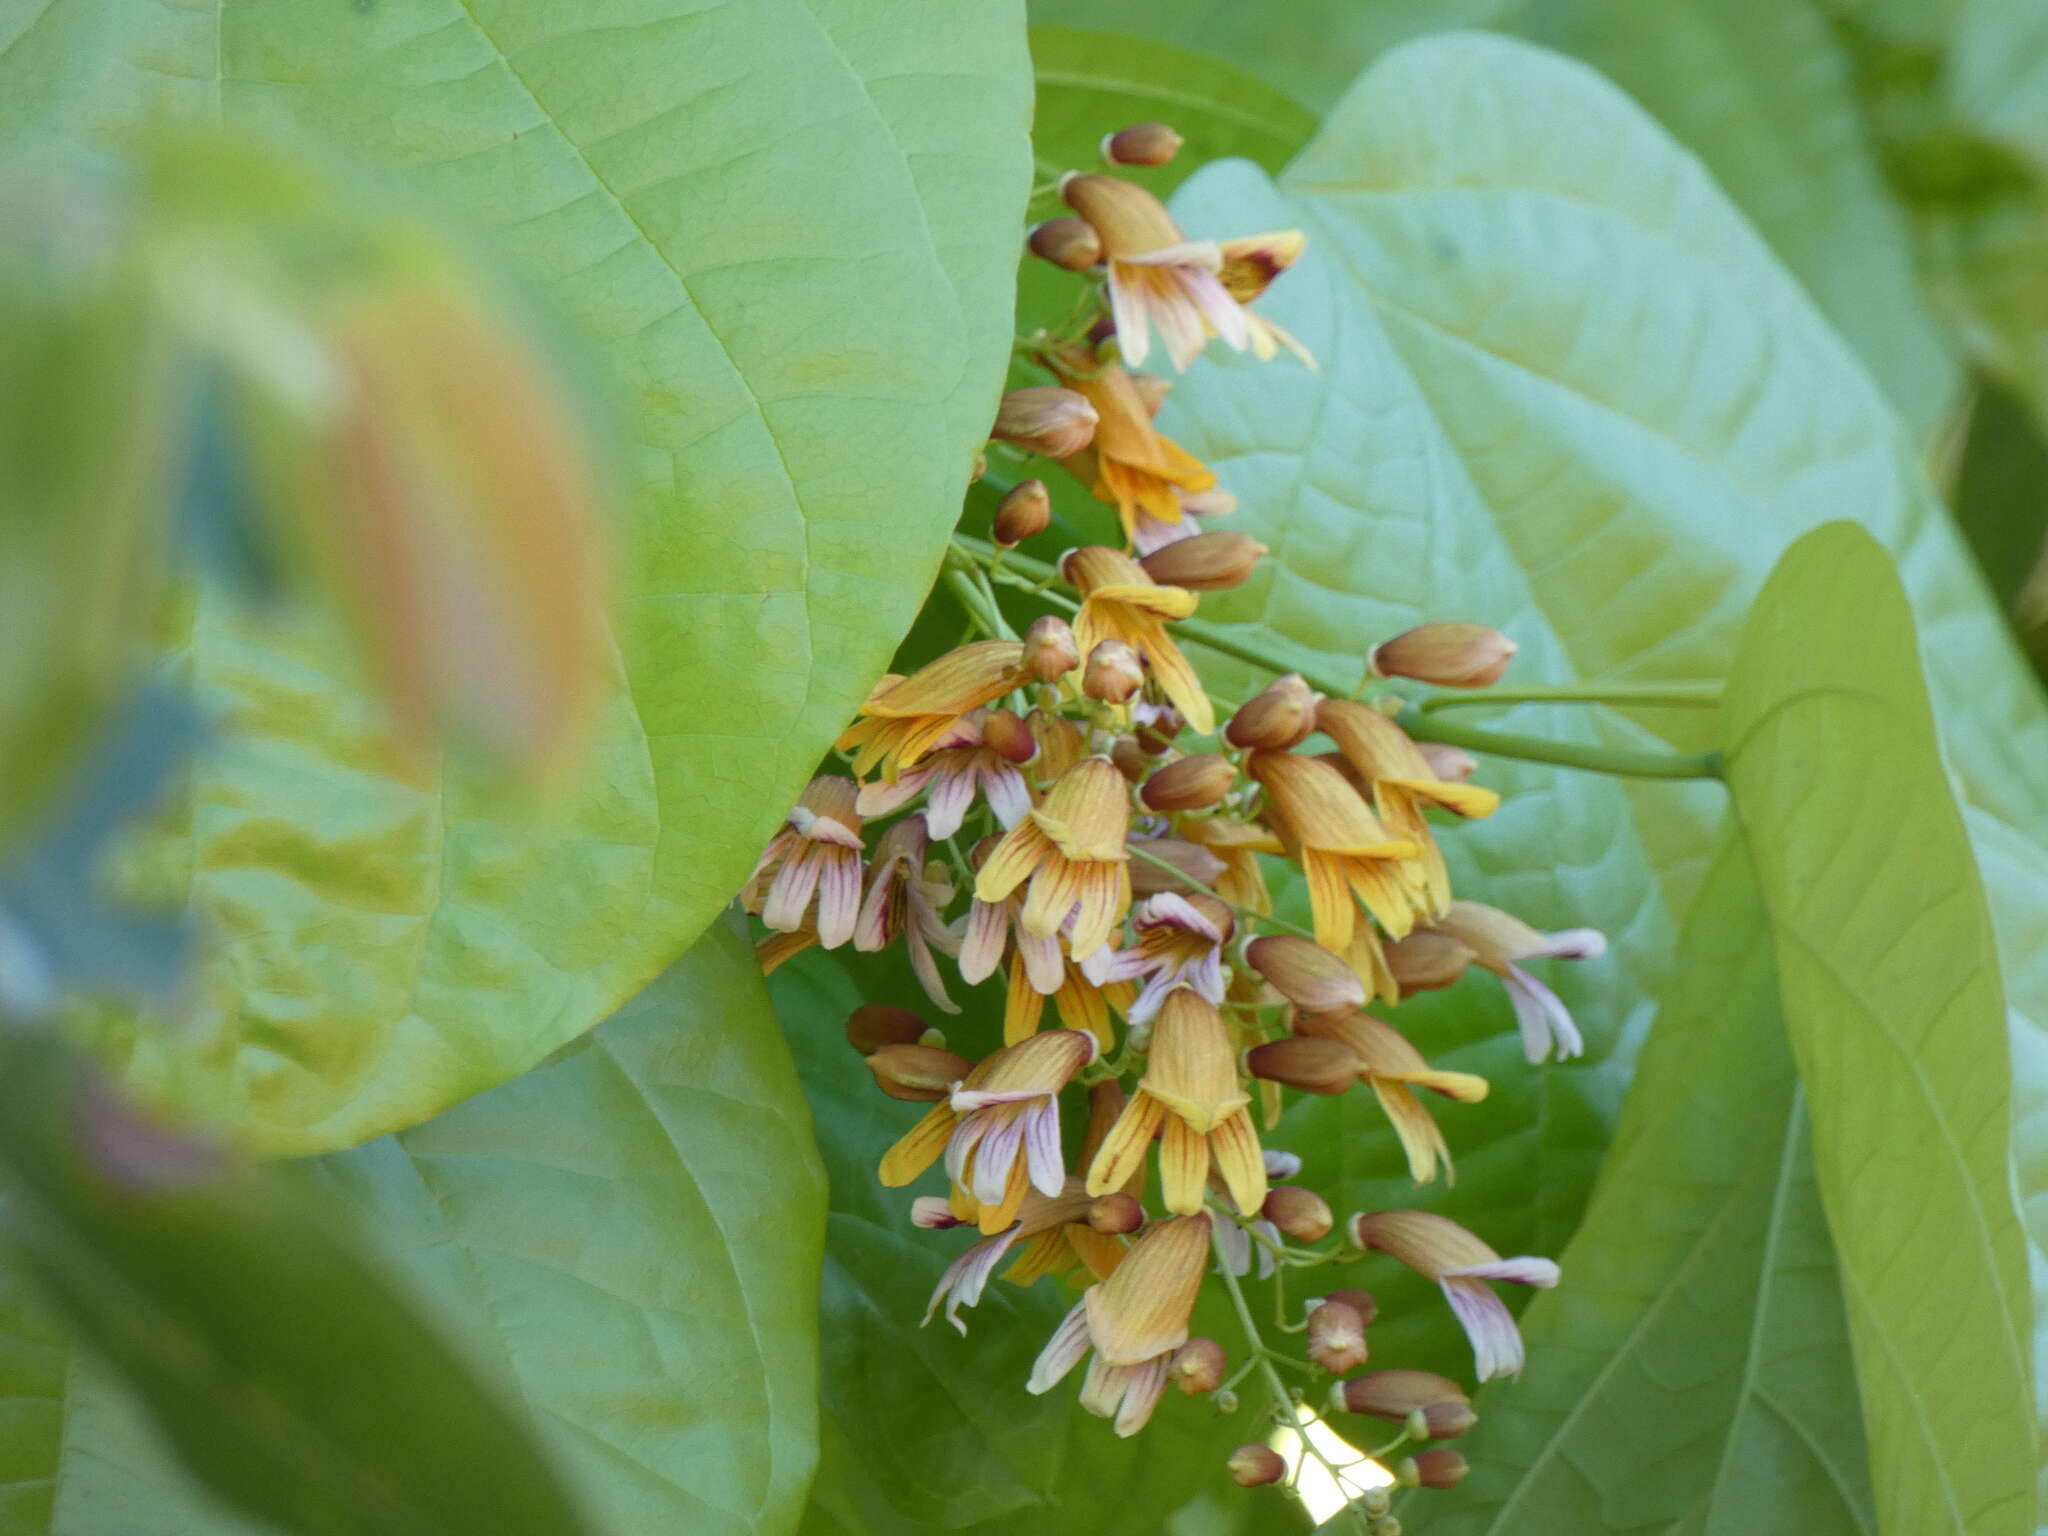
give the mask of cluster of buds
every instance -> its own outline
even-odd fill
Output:
[[[1330,698],[1293,673],[1221,713],[1175,637],[1206,591],[1244,581],[1266,550],[1245,534],[1195,532],[1193,520],[1226,504],[1213,473],[1153,427],[1165,382],[1132,372],[1155,328],[1179,368],[1212,336],[1271,355],[1278,332],[1246,307],[1302,248],[1296,233],[1191,242],[1150,194],[1114,177],[1089,173],[1060,183],[1073,214],[1032,231],[1032,253],[1102,280],[1085,338],[1038,338],[1035,353],[1057,380],[1006,399],[997,432],[1015,448],[1057,461],[1120,514],[1128,546],[1071,549],[1038,587],[1041,612],[1018,638],[990,582],[1001,556],[959,572],[982,636],[875,688],[837,744],[845,770],[817,777],[765,852],[741,899],[770,931],[760,947],[767,970],[809,946],[875,951],[900,941],[933,1009],[964,1018],[951,1039],[902,1007],[869,1003],[847,1020],[847,1036],[888,1096],[925,1107],[878,1164],[884,1185],[906,1187],[939,1172],[910,1215],[924,1230],[974,1229],[929,1302],[959,1330],[991,1281],[1065,1283],[1079,1294],[1021,1386],[1043,1394],[1084,1365],[1080,1404],[1128,1436],[1145,1427],[1169,1386],[1236,1412],[1238,1386],[1272,1351],[1189,1335],[1199,1295],[1309,1266],[1399,1264],[1435,1283],[1471,1341],[1476,1382],[1520,1371],[1522,1340],[1495,1283],[1556,1284],[1549,1259],[1503,1256],[1447,1217],[1417,1208],[1336,1216],[1292,1155],[1268,1145],[1289,1094],[1370,1093],[1393,1126],[1416,1185],[1452,1179],[1451,1150],[1425,1095],[1459,1105],[1486,1096],[1485,1078],[1434,1064],[1397,1021],[1404,998],[1454,985],[1475,965],[1505,982],[1531,1063],[1579,1054],[1581,1038],[1560,998],[1523,962],[1599,955],[1597,932],[1540,933],[1503,911],[1454,896],[1438,830],[1498,806],[1467,755],[1412,739],[1372,680],[1394,676],[1454,688],[1492,684],[1515,648],[1484,625],[1428,623],[1370,649],[1360,698]],[[1299,1314],[1309,1369],[1337,1378],[1330,1406],[1400,1426],[1390,1449],[1460,1437],[1476,1422],[1464,1387],[1425,1371],[1366,1368],[1377,1305],[1365,1290],[1336,1289]],[[1011,548],[1048,526],[1047,486],[1027,478],[1002,497],[994,543]],[[1464,1474],[1462,1457],[1438,1446],[1397,1462],[1399,1482],[1442,1488]],[[1116,165],[1179,147],[1169,130],[1142,124],[1106,141]],[[1266,874],[1284,862],[1306,877],[1306,924],[1277,913]],[[1246,1486],[1281,1480],[1285,1462],[1256,1442],[1230,1457],[1228,1475]],[[946,961],[964,987],[1003,977],[985,1025],[953,999]],[[1276,1389],[1275,1413],[1298,1426],[1300,1402]],[[1071,1161],[1061,1124],[1084,1121]]]

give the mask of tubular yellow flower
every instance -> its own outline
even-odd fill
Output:
[[[807,934],[825,948],[835,948],[852,938],[859,912],[863,844],[854,783],[840,775],[819,775],[806,788],[784,826],[768,843],[740,895],[744,909],[760,916],[767,927],[785,934]],[[816,919],[809,919],[815,898]],[[788,953],[808,946],[797,944]]]
[[[1576,929],[1544,934],[1499,909],[1474,902],[1454,901],[1433,928],[1462,942],[1473,952],[1474,962],[1502,977],[1512,1002],[1528,1060],[1538,1063],[1554,1052],[1560,1060],[1584,1054],[1584,1042],[1569,1011],[1555,992],[1515,962],[1533,958],[1594,959],[1605,953],[1605,937],[1595,929]]]
[[[1062,561],[1062,573],[1082,595],[1082,605],[1073,627],[1083,656],[1105,638],[1123,641],[1142,656],[1163,693],[1199,735],[1215,731],[1214,711],[1195,671],[1165,631],[1166,620],[1189,617],[1196,609],[1197,597],[1184,589],[1161,586],[1130,556],[1098,545],[1070,551]]]
[[[1325,699],[1317,711],[1317,726],[1335,742],[1346,761],[1371,792],[1378,815],[1393,834],[1419,844],[1426,902],[1418,916],[1426,920],[1442,915],[1451,900],[1449,873],[1424,812],[1431,805],[1474,820],[1492,815],[1501,801],[1497,793],[1479,786],[1438,780],[1415,743],[1387,716],[1369,705],[1347,700]]]
[[[1028,1189],[1011,1225],[971,1245],[945,1270],[933,1293],[923,1323],[928,1325],[943,1303],[947,1321],[964,1335],[968,1330],[958,1314],[961,1307],[977,1305],[989,1279],[1005,1256],[1020,1242],[1025,1247],[1004,1278],[1016,1284],[1029,1284],[1043,1274],[1062,1273],[1086,1263],[1096,1279],[1106,1279],[1120,1263],[1125,1251],[1121,1242],[1093,1231],[1087,1224],[1093,1202],[1082,1192],[1078,1179],[1068,1179],[1061,1193],[1050,1197]],[[929,1225],[948,1226],[960,1224],[950,1217],[929,1221]]]
[[[1167,995],[1157,1015],[1145,1075],[1088,1169],[1088,1192],[1104,1193],[1123,1187],[1141,1167],[1155,1132],[1161,1136],[1160,1165],[1164,1204],[1175,1213],[1199,1212],[1212,1160],[1240,1213],[1255,1215],[1267,1194],[1267,1175],[1230,1035],[1216,1007],[1189,987],[1179,986]]]
[[[1147,528],[1179,528],[1186,514],[1181,497],[1212,491],[1216,484],[1214,471],[1155,429],[1149,410],[1131,375],[1115,363],[1097,363],[1090,354],[1063,353],[1050,360],[1068,388],[1084,396],[1098,417],[1091,445],[1060,461],[1099,500],[1116,507],[1127,538],[1143,551],[1152,541]]]
[[[921,792],[927,792],[926,816],[931,837],[939,841],[957,834],[979,791],[1005,828],[1014,826],[1031,808],[1031,795],[1025,778],[1013,761],[987,739],[988,711],[977,708],[956,719],[916,766],[901,765],[896,779],[866,783],[860,789],[856,808],[863,817],[881,817],[897,810]]]
[[[1211,853],[1224,867],[1211,883],[1226,901],[1258,913],[1271,912],[1271,899],[1256,854],[1283,854],[1284,844],[1264,827],[1219,816],[1203,818],[1180,818],[1176,827],[1181,837]]]
[[[1144,1232],[1109,1278],[1090,1288],[1054,1333],[1035,1363],[1026,1387],[1035,1396],[1047,1392],[1094,1350],[1079,1401],[1089,1413],[1114,1420],[1117,1435],[1127,1437],[1144,1428],[1164,1391],[1173,1354],[1188,1340],[1189,1322],[1209,1259],[1211,1222],[1205,1213],[1158,1222]]]
[[[1397,837],[1380,822],[1341,773],[1330,764],[1284,752],[1258,751],[1249,755],[1247,770],[1266,787],[1280,831],[1297,851],[1306,876],[1317,943],[1347,959],[1363,978],[1377,983],[1385,968],[1376,939],[1356,919],[1353,896],[1395,937],[1404,937],[1414,924],[1414,909],[1399,865],[1421,852],[1414,840]]]
[[[1305,246],[1305,237],[1300,230],[1287,230],[1224,241],[1219,246],[1222,263],[1218,276],[1226,292],[1246,310],[1250,347],[1261,361],[1271,361],[1283,345],[1312,371],[1318,366],[1312,355],[1287,331],[1249,308],[1282,272],[1295,263]]]
[[[1109,759],[1089,756],[1062,774],[1044,801],[999,841],[978,873],[974,894],[979,901],[1000,902],[1028,880],[1028,892],[1019,916],[1024,931],[1043,937],[1056,933],[1072,917],[1069,954],[1079,961],[1101,948],[1132,903],[1125,839],[1128,831],[1129,788]]]
[[[1297,1019],[1296,1028],[1305,1037],[1342,1042],[1357,1057],[1360,1075],[1370,1084],[1403,1145],[1412,1178],[1419,1184],[1432,1181],[1441,1162],[1447,1182],[1456,1182],[1449,1150],[1441,1131],[1413,1091],[1420,1086],[1462,1102],[1479,1102],[1490,1091],[1487,1079],[1471,1074],[1433,1068],[1404,1036],[1383,1021],[1362,1011],[1345,1014],[1304,1015]]]
[[[1403,1210],[1367,1213],[1353,1217],[1348,1228],[1355,1247],[1381,1250],[1440,1286],[1472,1343],[1478,1381],[1519,1373],[1524,1362],[1523,1344],[1511,1312],[1485,1282],[1497,1279],[1546,1288],[1556,1286],[1561,1275],[1552,1260],[1527,1256],[1504,1259],[1475,1235],[1446,1218],[1428,1212]]]
[[[989,703],[1024,680],[1022,643],[1016,641],[990,640],[970,643],[945,654],[907,677],[884,677],[861,707],[860,718],[837,739],[840,751],[858,749],[852,766],[856,775],[864,777],[879,764],[888,783],[896,782],[902,769],[912,766],[945,742],[966,714]]]
[[[1133,183],[1111,176],[1085,174],[1067,176],[1061,187],[1062,199],[1100,235],[1108,267],[1108,287],[1121,355],[1133,366],[1142,365],[1150,350],[1150,332],[1155,325],[1177,370],[1184,371],[1214,334],[1241,352],[1251,343],[1246,313],[1217,277],[1224,263],[1221,249],[1215,241],[1189,241],[1157,199]]]

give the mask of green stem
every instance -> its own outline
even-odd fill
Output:
[[[1425,714],[1460,707],[1503,706],[1520,703],[1585,703],[1715,709],[1721,703],[1722,683],[1710,680],[1685,680],[1655,683],[1532,685],[1523,687],[1437,694],[1421,700],[1418,706]]]

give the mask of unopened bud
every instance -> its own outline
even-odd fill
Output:
[[[1492,627],[1468,622],[1435,622],[1413,628],[1373,648],[1368,662],[1373,672],[1382,676],[1401,676],[1444,687],[1475,688],[1489,687],[1499,681],[1517,649],[1515,643]]]
[[[1066,270],[1081,271],[1097,265],[1103,257],[1102,242],[1093,227],[1080,218],[1062,216],[1037,225],[1028,236],[1028,247],[1032,254]]]
[[[1178,710],[1169,705],[1146,703],[1139,708],[1136,734],[1141,747],[1151,756],[1163,755],[1186,727],[1186,721]]]
[[[1137,1198],[1127,1192],[1117,1191],[1094,1198],[1090,1205],[1087,1220],[1089,1226],[1097,1232],[1110,1235],[1129,1233],[1143,1224],[1144,1216],[1142,1207]]]
[[[1087,658],[1082,687],[1087,696],[1104,702],[1124,703],[1137,694],[1144,684],[1144,670],[1138,653],[1123,641],[1108,639],[1097,643]]]
[[[1020,764],[1028,762],[1038,753],[1038,743],[1024,719],[1008,709],[994,709],[987,714],[982,723],[982,736],[984,744],[1010,762]]]
[[[1224,727],[1223,735],[1231,745],[1241,748],[1287,749],[1297,745],[1314,732],[1317,707],[1321,699],[1299,674],[1288,674],[1278,678],[1241,707]]]
[[[1343,1288],[1329,1292],[1322,1300],[1343,1302],[1359,1314],[1365,1324],[1370,1327],[1378,1315],[1379,1309],[1376,1299],[1368,1292],[1355,1288]]]
[[[906,1009],[883,1004],[864,1004],[854,1009],[844,1021],[847,1041],[863,1055],[870,1055],[888,1044],[916,1044],[927,1031],[928,1025],[920,1016]]]
[[[1290,1179],[1299,1174],[1303,1166],[1301,1158],[1293,1153],[1267,1147],[1262,1153],[1262,1162],[1268,1178],[1275,1181]]]
[[[1182,147],[1185,139],[1168,125],[1156,122],[1141,122],[1105,136],[1101,143],[1100,152],[1105,162],[1113,166],[1160,166],[1169,163]]]
[[[1236,770],[1230,761],[1219,754],[1195,754],[1168,763],[1151,772],[1140,793],[1140,799],[1150,809],[1162,812],[1204,809],[1219,803],[1236,782]]]
[[[1326,1299],[1309,1313],[1307,1323],[1307,1353],[1310,1359],[1334,1375],[1342,1375],[1366,1362],[1368,1355],[1364,1320],[1347,1303]]]
[[[1139,563],[1157,583],[1195,590],[1218,590],[1238,587],[1250,577],[1259,561],[1269,548],[1246,533],[1229,531],[1200,534],[1173,542],[1142,557]]]
[[[1239,1486],[1250,1487],[1272,1484],[1284,1477],[1287,1469],[1285,1459],[1270,1446],[1263,1443],[1253,1442],[1239,1446],[1226,1463],[1231,1477]]]
[[[1446,1448],[1437,1448],[1419,1452],[1412,1460],[1416,1473],[1416,1481],[1420,1486],[1433,1489],[1446,1489],[1457,1486],[1465,1477],[1470,1469],[1466,1458],[1457,1451]]]
[[[1112,744],[1110,754],[1113,763],[1128,782],[1134,785],[1141,784],[1150,772],[1151,763],[1133,736],[1123,735],[1117,737]]]
[[[1022,663],[1031,676],[1041,683],[1054,683],[1080,663],[1078,648],[1071,626],[1058,615],[1045,615],[1033,621],[1025,635]]]
[[[1368,1536],[1403,1536],[1404,1527],[1398,1519],[1389,1515],[1375,1519],[1368,1531]]]
[[[1188,1339],[1175,1353],[1168,1366],[1168,1380],[1181,1392],[1188,1395],[1197,1395],[1213,1391],[1220,1385],[1227,1367],[1227,1357],[1223,1346],[1214,1338],[1196,1337]]]
[[[1051,506],[1048,492],[1042,481],[1032,478],[1020,482],[1004,495],[998,505],[992,524],[992,535],[995,543],[1004,548],[1010,548],[1044,531],[1051,521]]]
[[[1098,419],[1095,407],[1080,393],[1060,386],[1044,385],[1013,389],[1003,397],[991,435],[1029,452],[1056,458],[1066,457],[1088,446],[1093,438]]]
[[[1327,1202],[1313,1191],[1299,1186],[1279,1185],[1270,1189],[1262,1207],[1262,1215],[1286,1236],[1302,1242],[1316,1242],[1328,1235],[1334,1224],[1333,1214]]]
[[[1367,1490],[1360,1497],[1358,1501],[1360,1507],[1366,1516],[1375,1518],[1385,1516],[1391,1507],[1392,1497],[1389,1491],[1389,1485],[1382,1484]]]
[[[1397,1486],[1412,1488],[1418,1486],[1420,1481],[1419,1471],[1413,1458],[1401,1458],[1391,1470]]]
[[[1245,1067],[1255,1077],[1317,1094],[1333,1096],[1343,1093],[1359,1080],[1362,1063],[1350,1046],[1339,1040],[1308,1036],[1290,1036],[1253,1047],[1245,1053]]]
[[[893,1098],[916,1102],[936,1102],[947,1097],[953,1086],[961,1081],[972,1068],[972,1063],[952,1052],[916,1044],[889,1043],[867,1056],[867,1063],[883,1091]]]
[[[1135,858],[1130,861],[1129,872],[1134,895],[1147,896],[1170,890],[1183,895],[1195,889],[1187,880],[1210,886],[1228,869],[1223,861],[1208,849],[1183,839],[1162,837],[1143,840],[1138,846],[1150,856],[1171,866],[1173,873],[1148,860]]]
[[[1476,953],[1461,940],[1447,933],[1423,929],[1385,946],[1384,954],[1390,973],[1404,994],[1445,988],[1460,980]]]
[[[1410,1412],[1403,1424],[1405,1436],[1420,1441],[1425,1441],[1431,1438],[1427,1415],[1422,1409],[1418,1408]]]
[[[913,1225],[921,1229],[944,1230],[964,1224],[963,1219],[954,1212],[950,1202],[946,1197],[930,1196],[920,1196],[913,1201],[911,1217]]]
[[[1465,1393],[1456,1382],[1428,1371],[1392,1369],[1374,1372],[1342,1382],[1331,1398],[1333,1409],[1367,1414],[1397,1423],[1406,1423],[1412,1414],[1420,1412],[1430,1439],[1446,1439],[1461,1436],[1478,1422]]]
[[[1443,743],[1422,741],[1415,744],[1428,765],[1433,778],[1443,783],[1464,783],[1469,781],[1478,768],[1478,762],[1471,754],[1460,748]]]
[[[1309,938],[1287,935],[1271,935],[1254,940],[1246,949],[1246,960],[1256,972],[1292,1003],[1309,1013],[1349,1012],[1363,1007],[1367,999],[1363,984],[1343,959]]]

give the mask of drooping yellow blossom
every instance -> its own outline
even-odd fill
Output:
[[[1077,641],[1084,657],[1102,640],[1121,640],[1142,656],[1163,693],[1199,735],[1215,731],[1214,709],[1195,671],[1165,630],[1165,621],[1191,616],[1197,605],[1196,595],[1182,588],[1161,586],[1130,556],[1103,546],[1089,546],[1070,551],[1062,560],[1062,573],[1082,595],[1082,607],[1073,624]]]
[[[1528,1060],[1538,1063],[1553,1053],[1561,1060],[1581,1055],[1585,1044],[1572,1016],[1557,994],[1516,962],[1532,958],[1597,959],[1605,952],[1606,938],[1597,929],[1581,928],[1543,934],[1508,913],[1480,903],[1455,900],[1433,928],[1464,943],[1472,951],[1474,962],[1500,976],[1509,991]]]
[[[1102,947],[1130,905],[1132,897],[1125,842],[1129,816],[1129,786],[1107,757],[1083,758],[1057,780],[1044,802],[1001,838],[978,873],[974,894],[982,902],[1000,902],[1028,880],[1030,885],[1018,919],[1027,932],[1047,938],[1072,919],[1068,954],[1078,962]]]
[[[1505,1258],[1460,1225],[1434,1213],[1404,1210],[1365,1213],[1352,1218],[1348,1232],[1356,1248],[1381,1250],[1440,1286],[1473,1346],[1478,1381],[1519,1374],[1524,1362],[1524,1345],[1511,1313],[1486,1282],[1502,1280],[1543,1288],[1555,1287],[1560,1277],[1559,1266],[1549,1259],[1525,1256]]]
[[[1218,275],[1224,263],[1221,248],[1214,240],[1189,241],[1157,198],[1134,183],[1103,174],[1069,175],[1061,184],[1062,197],[1099,235],[1108,269],[1108,289],[1120,353],[1131,366],[1141,365],[1149,354],[1151,330],[1156,327],[1177,370],[1185,371],[1214,334],[1242,352],[1251,342],[1245,310],[1225,289]]]
[[[1164,1203],[1169,1211],[1188,1213],[1200,1210],[1212,1160],[1240,1213],[1256,1213],[1267,1192],[1267,1176],[1230,1034],[1217,1009],[1191,988],[1181,985],[1166,996],[1155,1022],[1145,1075],[1089,1167],[1087,1189],[1095,1194],[1123,1187],[1141,1166],[1155,1133],[1161,1137],[1160,1166]]]
[[[841,751],[858,749],[852,766],[856,775],[864,777],[879,764],[887,782],[895,783],[900,773],[949,740],[963,717],[1023,682],[1021,641],[987,640],[967,644],[943,655],[907,677],[884,677],[861,707],[860,718],[840,736],[836,744]]]
[[[1295,1026],[1301,1035],[1339,1042],[1355,1055],[1359,1075],[1370,1084],[1402,1143],[1415,1182],[1430,1183],[1440,1162],[1448,1183],[1455,1179],[1450,1151],[1441,1131],[1413,1090],[1423,1087],[1463,1103],[1484,1100],[1490,1088],[1486,1079],[1473,1074],[1433,1068],[1404,1036],[1380,1019],[1363,1012],[1300,1015]]]
[[[1115,506],[1127,538],[1142,551],[1160,541],[1152,530],[1179,527],[1187,513],[1181,497],[1211,492],[1218,481],[1213,471],[1155,428],[1144,398],[1129,374],[1115,363],[1098,363],[1090,356],[1061,355],[1052,361],[1075,369],[1061,376],[1093,405],[1098,418],[1094,442],[1061,462],[1099,500]]]
[[[1271,361],[1283,345],[1312,371],[1318,366],[1314,358],[1296,338],[1272,321],[1249,308],[1282,272],[1291,266],[1305,247],[1305,237],[1300,230],[1287,230],[1219,242],[1222,261],[1218,276],[1226,292],[1245,309],[1250,348],[1261,361]]]
[[[856,788],[850,780],[838,775],[820,775],[809,783],[782,829],[769,841],[740,895],[744,909],[760,916],[767,927],[785,934],[805,934],[827,949],[835,948],[853,937],[861,902],[862,854],[861,819],[856,810]]]
[[[1097,1280],[1109,1278],[1127,1251],[1117,1237],[1097,1230],[1089,1223],[1100,1203],[1084,1194],[1079,1179],[1069,1178],[1061,1194],[1050,1196],[1028,1189],[1014,1220],[1007,1228],[968,1247],[944,1272],[933,1293],[923,1323],[928,1324],[944,1303],[946,1320],[964,1335],[968,1330],[958,1314],[961,1307],[976,1305],[1001,1260],[1020,1243],[1024,1247],[1003,1278],[1017,1285],[1030,1284],[1042,1275],[1064,1273],[1085,1264]],[[958,1214],[947,1201],[929,1198],[916,1202],[913,1219],[918,1225],[943,1229],[978,1219],[978,1208],[970,1195],[963,1203],[967,1214]]]

